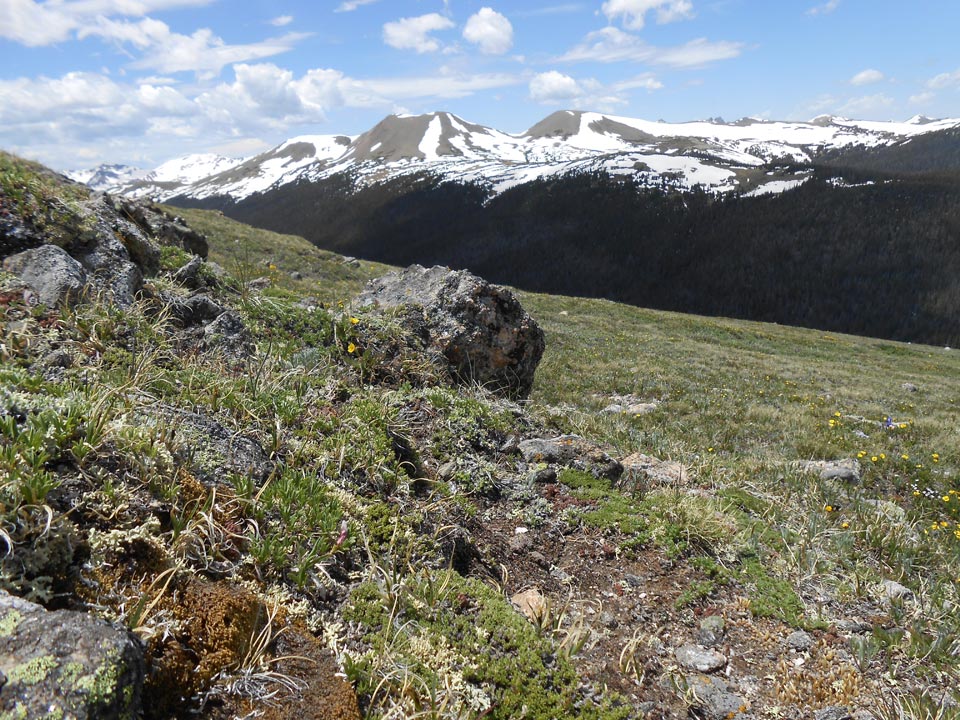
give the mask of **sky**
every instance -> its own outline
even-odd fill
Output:
[[[519,134],[556,109],[577,109],[672,122],[721,117],[728,121],[748,116],[773,120],[806,120],[822,114],[874,120],[905,120],[913,116],[960,117],[960,2],[953,0],[414,0],[0,0],[0,147],[66,171],[109,162],[151,168],[171,158],[199,151],[247,157],[295,136],[307,134],[360,134],[388,114],[450,111],[472,122]]]

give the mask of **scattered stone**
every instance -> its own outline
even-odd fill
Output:
[[[453,376],[464,382],[476,382],[498,393],[515,398],[527,398],[532,387],[535,371],[545,348],[544,335],[537,323],[522,307],[512,292],[503,287],[491,284],[470,273],[437,266],[427,269],[417,264],[406,269],[371,281],[356,301],[361,306],[420,308],[429,344],[446,358]]]
[[[861,470],[859,462],[853,457],[834,461],[818,460],[801,460],[792,464],[803,472],[818,473],[822,480],[842,480],[852,482],[859,482],[861,477]]]
[[[3,262],[3,269],[17,276],[34,290],[38,301],[51,308],[64,304],[69,304],[78,300],[87,280],[86,273],[82,265],[73,258],[64,250],[55,245],[47,244],[6,257]]]
[[[257,442],[252,439],[229,430],[211,417],[168,406],[159,405],[145,407],[137,411],[138,421],[166,429],[171,433],[177,459],[190,468],[202,482],[212,485],[227,482],[230,474],[234,473],[250,477],[258,484],[264,482],[273,468],[268,455]]]
[[[607,611],[603,611],[600,616],[599,620],[601,625],[609,629],[615,629],[619,624],[615,616],[611,612]]]
[[[907,392],[914,393],[919,391],[919,387],[913,383],[906,382],[901,385],[901,389]]]
[[[293,271],[289,273],[290,279],[294,281],[299,281],[303,279],[302,273],[298,271]]]
[[[728,684],[721,679],[700,675],[686,677],[683,681],[689,698],[692,702],[692,706],[704,720],[733,720],[738,717],[744,717],[749,708],[749,704],[741,697],[731,692]]]
[[[713,615],[702,618],[696,637],[698,644],[707,647],[712,647],[718,645],[722,642],[725,631],[725,622],[722,616]]]
[[[529,533],[514,534],[510,539],[509,546],[512,553],[525,553],[532,549],[533,545],[533,539]]]
[[[350,256],[343,256],[341,263],[355,268],[360,266],[360,262],[357,258]]]
[[[546,484],[556,482],[557,478],[556,470],[551,467],[545,467],[532,472],[527,476],[531,483]]]
[[[814,638],[807,632],[798,630],[792,633],[786,638],[785,643],[788,648],[798,651],[807,651],[813,646]]]
[[[437,471],[437,478],[442,481],[448,481],[453,478],[456,473],[458,466],[456,461],[451,460],[441,465]]]
[[[632,587],[641,587],[643,584],[643,580],[639,576],[632,574],[625,574],[624,579],[627,584]]]
[[[538,624],[547,612],[548,606],[548,601],[537,588],[532,588],[516,594],[511,597],[511,602],[533,623]]]
[[[867,498],[862,501],[865,506],[873,507],[878,513],[887,519],[897,523],[903,523],[907,520],[906,511],[902,506],[886,500]]]
[[[194,256],[186,264],[173,273],[172,279],[179,284],[191,289],[196,289],[201,285],[200,280],[200,270],[204,261],[198,256]]]
[[[529,463],[552,463],[566,465],[589,472],[598,477],[606,477],[612,479],[619,477],[623,470],[622,465],[608,454],[599,446],[577,435],[562,435],[554,438],[537,438],[525,440],[518,444],[518,448],[525,461]]]
[[[838,630],[845,633],[852,634],[864,634],[872,631],[873,627],[870,623],[856,620],[844,619],[836,623]]]
[[[261,291],[271,287],[272,283],[271,279],[268,277],[260,277],[251,280],[246,283],[246,288],[251,291]]]
[[[888,601],[904,601],[913,599],[914,595],[910,589],[895,581],[891,580],[884,580],[881,584],[881,589],[884,596]]]
[[[533,551],[528,554],[528,558],[539,566],[543,568],[549,567],[549,562],[545,556],[541,553],[537,551]]]
[[[238,313],[232,310],[228,310],[221,313],[204,328],[204,347],[208,350],[218,350],[234,357],[245,358],[253,354],[255,348],[252,336],[248,331]]]
[[[70,717],[79,720],[113,720],[139,716],[145,664],[143,647],[132,634],[84,613],[62,610],[50,612],[38,605],[0,591],[0,665],[6,674],[0,697],[0,716],[14,718],[43,718]]]
[[[726,666],[727,660],[725,656],[717,651],[692,644],[685,644],[675,650],[675,656],[678,662],[685,668],[703,673],[711,673],[719,670]]]
[[[225,308],[216,302],[206,294],[198,294],[183,299],[166,296],[171,317],[181,327],[188,328],[212,321],[225,312]]]
[[[848,708],[841,706],[831,706],[815,711],[814,714],[814,720],[852,720],[852,717]]]
[[[603,413],[612,414],[623,414],[633,416],[645,415],[653,412],[659,408],[659,402],[647,402],[633,395],[614,395],[610,397],[611,403],[602,410]]]
[[[621,489],[641,494],[651,487],[658,486],[668,486],[675,487],[685,485],[689,479],[689,472],[687,468],[678,462],[661,460],[655,457],[639,453],[635,453],[628,456],[621,461],[623,472],[619,485]]]

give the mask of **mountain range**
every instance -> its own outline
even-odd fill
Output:
[[[629,177],[644,186],[727,193],[762,194],[781,192],[809,179],[811,161],[829,152],[903,145],[920,136],[958,128],[960,120],[933,120],[918,115],[905,122],[874,122],[822,116],[807,122],[772,122],[749,117],[728,124],[720,119],[685,123],[658,122],[579,111],[557,111],[518,135],[469,122],[447,111],[420,115],[391,115],[360,135],[309,135],[292,138],[267,151],[248,158],[229,158],[212,154],[197,154],[169,160],[149,173],[112,165],[74,174],[73,178],[102,190],[166,201],[176,198],[203,200],[220,197],[236,203],[257,194],[302,181],[315,182],[348,172],[356,186],[363,187],[413,174],[428,173],[438,178],[476,184],[490,197],[534,180],[586,172],[602,172],[617,177]]]

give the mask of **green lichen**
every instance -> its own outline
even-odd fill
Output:
[[[0,720],[27,720],[28,717],[26,708],[21,703],[17,702],[13,709],[14,710],[7,711],[0,714]]]
[[[0,637],[8,637],[13,634],[23,618],[22,614],[16,610],[11,610],[0,619]]]
[[[53,655],[45,655],[36,657],[26,662],[16,666],[7,674],[8,680],[11,684],[20,683],[30,686],[44,681],[52,670],[58,666],[58,661]]]
[[[87,694],[91,705],[108,705],[112,703],[117,692],[121,671],[121,659],[118,651],[112,651],[107,654],[102,665],[93,673],[80,678],[76,683],[76,688]]]

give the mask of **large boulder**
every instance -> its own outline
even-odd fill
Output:
[[[17,276],[36,293],[37,300],[50,307],[75,301],[81,293],[86,283],[86,274],[84,268],[63,249],[55,245],[47,244],[12,255],[3,260],[3,269]]]
[[[62,610],[50,612],[38,605],[0,591],[0,667],[5,677],[0,692],[0,716],[14,718],[64,718],[112,720],[139,716],[144,674],[144,650],[139,641],[128,632],[84,613]]]
[[[456,271],[440,266],[430,268],[414,265],[401,271],[370,281],[356,302],[361,306],[398,307],[407,309],[407,317],[426,331],[430,344],[445,357],[455,378],[464,382],[476,382],[500,394],[515,398],[527,398],[532,387],[535,371],[544,351],[545,343],[542,330],[508,289],[489,283],[466,271]],[[422,318],[413,318],[410,310],[422,314]]]

